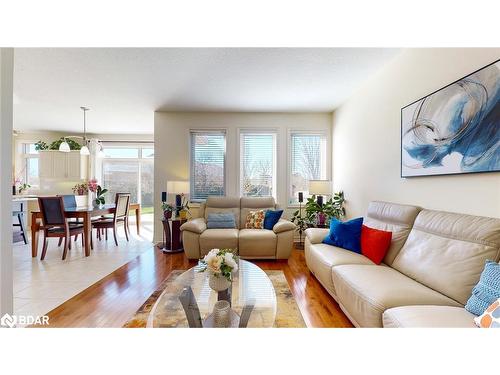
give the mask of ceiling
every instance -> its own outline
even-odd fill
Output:
[[[91,108],[87,115],[88,132],[102,134],[153,133],[154,111],[307,112],[329,112],[344,101],[349,95],[386,62],[398,53],[399,49],[367,48],[59,48],[15,49],[14,82],[14,129],[21,131],[80,131],[82,127],[81,105]]]

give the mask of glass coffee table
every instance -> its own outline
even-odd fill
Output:
[[[147,325],[149,327],[212,327],[212,314],[215,303],[220,299],[230,300],[232,313],[232,327],[273,327],[277,309],[276,294],[271,281],[264,271],[252,263],[239,259],[239,270],[233,276],[232,286],[229,293],[217,293],[209,287],[208,272],[199,272],[201,266],[196,266],[188,270],[179,276],[172,282],[168,284],[151,310]],[[242,324],[240,326],[240,316]]]

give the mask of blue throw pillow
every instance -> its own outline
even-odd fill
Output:
[[[266,229],[272,230],[274,226],[279,220],[282,216],[283,210],[277,210],[275,211],[271,210],[267,210],[265,214],[264,223],[263,227]]]
[[[500,298],[500,264],[493,261],[487,260],[483,271],[481,274],[479,281],[472,290],[472,295],[468,300],[465,309],[471,313],[480,316],[496,299]]]
[[[334,218],[331,219],[330,226],[330,232],[323,241],[323,243],[343,248],[361,254],[361,244],[360,244],[362,224],[363,224],[363,218],[361,217],[346,222],[342,222]]]
[[[233,213],[209,213],[207,217],[207,229],[219,229],[236,228],[235,217]]]

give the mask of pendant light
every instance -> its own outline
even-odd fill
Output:
[[[70,152],[70,147],[65,138],[64,137],[63,142],[60,143],[59,150],[60,152],[64,152],[66,153]]]
[[[81,108],[83,112],[83,117],[84,131],[83,142],[85,144],[81,147],[80,152],[81,155],[90,155],[90,153],[89,149],[87,145],[86,132],[86,111],[88,111],[90,109],[85,107],[79,107]]]

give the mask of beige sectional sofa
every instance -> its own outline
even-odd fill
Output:
[[[337,302],[355,326],[364,327],[474,327],[473,315],[463,309],[473,288],[478,281],[487,259],[499,261],[500,253],[500,219],[482,217],[422,209],[420,207],[382,202],[370,202],[364,225],[394,233],[392,243],[381,265],[377,265],[363,255],[321,243],[330,230],[312,228],[306,229],[305,252],[306,261],[310,270]]]
[[[254,210],[276,209],[274,198],[270,197],[209,197],[200,207],[200,217],[189,221],[181,226],[184,249],[188,259],[198,259],[204,256],[213,248],[226,248],[237,249],[241,257],[247,259],[287,259],[290,255],[293,245],[293,239],[296,226],[288,220],[280,219],[272,230],[260,229],[245,229],[246,217],[249,211]],[[228,212],[234,213],[237,228],[231,229],[207,229],[206,222],[209,213],[226,213]]]

